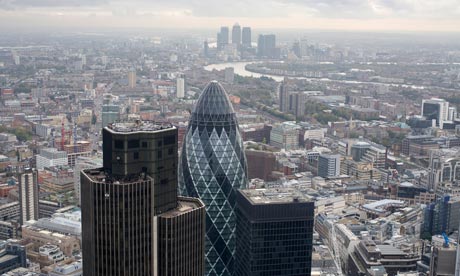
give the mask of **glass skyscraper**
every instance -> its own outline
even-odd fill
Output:
[[[179,187],[182,195],[200,198],[206,204],[206,275],[232,275],[234,270],[235,236],[235,215],[236,193],[238,189],[247,187],[247,167],[242,140],[239,131],[235,112],[223,87],[218,82],[212,81],[205,87],[192,113],[189,125],[184,139],[179,168]]]

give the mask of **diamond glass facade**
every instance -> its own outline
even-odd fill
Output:
[[[232,275],[234,270],[235,234],[235,215],[236,189],[247,188],[247,168],[242,139],[239,132],[236,116],[225,90],[219,83],[213,81],[206,86],[202,93],[192,114],[184,140],[179,167],[179,186],[181,195],[200,198],[206,204],[206,275]]]

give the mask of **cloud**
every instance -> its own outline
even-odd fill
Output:
[[[393,18],[422,18],[457,19],[460,15],[460,5],[459,0],[253,0],[249,1],[245,0],[134,0],[127,1],[121,0],[0,0],[0,9],[7,10],[18,10],[50,9],[48,10],[71,8],[83,10],[87,9],[103,11],[112,11],[112,16],[132,16],[149,14],[162,15],[166,16],[170,14],[177,16],[208,18],[224,17],[229,18],[288,18],[292,16],[300,17],[323,18],[364,19]]]

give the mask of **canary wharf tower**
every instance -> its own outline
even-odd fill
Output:
[[[236,190],[247,187],[247,166],[242,142],[235,113],[228,97],[223,87],[216,81],[212,81],[204,89],[192,113],[188,128],[184,139],[179,168],[179,183],[181,195],[198,197],[205,203],[206,209],[206,275],[233,275],[235,244],[235,214]]]

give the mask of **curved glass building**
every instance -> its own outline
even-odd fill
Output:
[[[247,167],[242,140],[239,131],[235,112],[223,87],[217,81],[212,81],[204,89],[192,113],[188,128],[185,135],[179,165],[179,187],[182,195],[200,198],[206,204],[206,275],[233,275],[235,244],[235,216],[234,211],[236,200],[236,189],[247,188]]]

